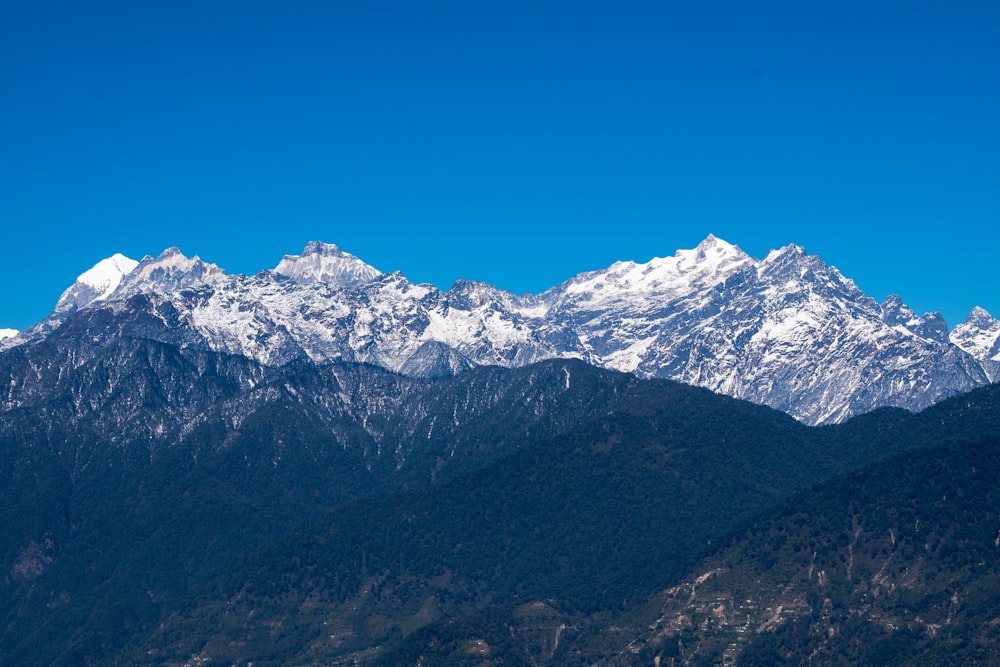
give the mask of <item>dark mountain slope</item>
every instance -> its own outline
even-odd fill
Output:
[[[994,385],[939,405],[909,419],[899,435],[922,443],[943,443],[899,455],[789,500],[781,511],[758,521],[718,555],[703,562],[685,582],[662,594],[644,622],[652,629],[641,634],[614,664],[648,664],[657,656],[679,660],[686,664],[710,664],[727,659],[742,664],[820,664],[939,665],[997,664],[1000,660],[1000,400],[1000,386]]]
[[[385,490],[423,484],[480,466],[534,438],[549,437],[605,412],[612,398],[637,379],[573,362],[558,361],[513,371],[485,368],[435,382],[408,379],[374,367],[355,365],[318,366],[301,362],[268,369],[247,360],[141,340],[115,338],[97,356],[49,343],[3,354],[8,367],[36,369],[45,380],[19,390],[19,406],[0,414],[0,650],[3,664],[47,663],[76,664],[105,654],[185,600],[193,587],[217,575],[228,561],[269,541],[337,504]],[[80,363],[63,364],[71,356]]]
[[[385,641],[402,651],[421,647],[418,627],[472,613],[492,618],[549,599],[554,618],[593,619],[632,605],[679,577],[733,528],[787,495],[884,455],[920,445],[926,432],[960,432],[983,414],[972,402],[958,415],[920,416],[919,428],[903,429],[911,420],[889,410],[837,428],[811,429],[778,412],[665,381],[646,381],[568,359],[513,369],[482,367],[437,380],[407,378],[374,366],[293,361],[279,367],[151,339],[174,334],[177,314],[139,295],[121,311],[82,309],[43,342],[0,352],[0,382],[6,383],[0,431],[0,664],[108,664],[174,615],[134,659],[137,663],[203,650],[194,640],[243,641],[259,663],[364,652]],[[344,629],[333,642],[319,642],[326,621]],[[294,623],[296,633],[282,633],[264,623]]]
[[[582,633],[594,633],[604,621],[678,579],[734,528],[789,495],[910,443],[879,438],[882,431],[893,431],[908,418],[890,410],[865,422],[831,429],[809,429],[780,413],[675,383],[652,381],[633,384],[612,406],[613,412],[568,434],[526,446],[483,469],[432,487],[350,504],[231,571],[231,576],[203,592],[197,604],[173,616],[157,633],[134,648],[135,660],[153,648],[162,665],[192,659],[261,664],[336,664],[379,659],[385,664],[447,663],[483,651],[506,664],[550,661],[554,665],[584,657]],[[833,453],[838,430],[845,435],[843,448]],[[520,623],[524,635],[511,640],[511,628]]]

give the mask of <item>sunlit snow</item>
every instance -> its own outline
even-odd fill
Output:
[[[981,307],[975,307],[964,322],[956,326],[950,335],[950,340],[959,347],[979,359],[988,359],[992,361],[1000,362],[1000,320],[995,319],[991,314]]]
[[[899,405],[914,409],[988,381],[991,367],[974,359],[1000,358],[1000,323],[980,308],[952,333],[953,346],[943,339],[942,324],[932,316],[918,317],[893,296],[880,305],[834,268],[795,245],[771,251],[764,260],[754,259],[733,245],[709,235],[699,246],[641,264],[627,261],[578,276],[539,295],[515,295],[485,283],[459,281],[446,293],[431,285],[410,283],[401,273],[383,274],[332,244],[311,242],[301,255],[286,255],[273,271],[230,276],[218,267],[183,255],[175,247],[137,264],[117,255],[83,275],[106,296],[100,307],[120,311],[132,294],[145,293],[152,315],[215,351],[243,355],[270,366],[298,359],[372,363],[401,373],[458,372],[473,365],[519,366],[549,358],[579,358],[597,366],[690,383],[781,409],[809,423],[837,421],[881,405]],[[17,341],[41,339],[72,311],[68,308],[19,336]],[[89,292],[70,304],[81,307]],[[931,367],[936,383],[926,380]]]
[[[105,297],[116,289],[121,282],[123,277],[135,269],[140,262],[117,253],[110,257],[100,261],[93,267],[79,276],[76,281],[90,286],[98,293],[98,299]]]

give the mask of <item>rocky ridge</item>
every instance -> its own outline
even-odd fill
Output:
[[[578,358],[596,366],[652,377],[673,379],[780,409],[809,424],[837,422],[884,405],[916,410],[994,380],[1000,367],[1000,324],[980,308],[950,334],[937,313],[918,316],[894,295],[879,304],[833,267],[794,244],[771,252],[762,261],[711,235],[695,248],[644,263],[619,262],[603,270],[584,273],[539,295],[516,295],[482,282],[459,281],[445,293],[431,285],[410,283],[400,272],[384,274],[334,245],[311,241],[300,255],[285,256],[273,270],[237,276],[173,248],[130,267],[128,259],[116,255],[119,284],[94,290],[82,276],[47,319],[16,336],[0,340],[0,349],[37,344],[72,319],[103,323],[105,336],[126,335],[241,356],[272,367],[298,359],[316,362],[363,362],[415,377],[449,376],[480,365],[517,367],[552,358]]]

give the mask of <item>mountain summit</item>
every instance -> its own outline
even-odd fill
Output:
[[[135,269],[139,262],[121,254],[117,253],[99,262],[93,267],[79,276],[72,286],[65,290],[57,303],[55,311],[69,313],[92,303],[106,298],[115,291],[125,277]]]
[[[284,256],[273,272],[290,277],[301,282],[319,282],[334,286],[353,288],[370,282],[380,276],[381,272],[348,253],[342,251],[337,245],[313,241],[307,244],[301,256],[289,255]]]
[[[629,301],[633,303],[650,300],[661,301],[666,298],[673,298],[719,283],[754,261],[736,246],[710,235],[694,249],[677,251],[673,257],[655,258],[646,263],[640,264],[630,261],[618,262],[606,269],[584,273],[546,292],[543,296],[561,303],[573,303],[577,306],[587,303],[596,306],[601,303]]]
[[[936,312],[919,317],[894,295],[880,305],[834,268],[794,244],[772,251],[760,261],[733,245],[710,235],[695,248],[641,264],[629,261],[577,276],[538,295],[515,295],[482,282],[458,281],[447,293],[427,284],[415,285],[399,273],[384,274],[333,244],[311,241],[300,255],[285,255],[274,269],[251,276],[233,275],[173,248],[136,264],[118,254],[84,274],[45,321],[14,337],[0,340],[0,349],[42,341],[72,316],[81,330],[114,326],[102,340],[125,334],[246,357],[270,366],[292,360],[365,362],[419,378],[452,374],[481,365],[516,367],[551,358],[577,358],[594,365],[648,377],[669,378],[778,408],[810,424],[837,422],[884,405],[916,409],[992,381],[1000,364],[1000,324],[980,308],[949,336],[943,319]]]
[[[975,307],[965,321],[955,327],[950,336],[951,342],[975,357],[985,362],[994,362],[988,367],[991,371],[990,379],[994,381],[1000,378],[1000,322],[984,309],[980,307]]]

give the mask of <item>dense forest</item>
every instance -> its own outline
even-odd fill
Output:
[[[996,385],[950,400],[918,414],[882,409],[838,426],[806,427],[782,413],[673,382],[643,380],[560,360],[518,370],[478,369],[454,378],[415,382],[378,369],[290,366],[259,382],[271,392],[234,427],[221,399],[218,417],[190,426],[182,439],[147,444],[147,457],[127,456],[122,447],[7,414],[1,442],[2,504],[1,664],[105,665],[182,664],[326,665],[331,664],[648,664],[657,657],[694,663],[797,664],[810,654],[851,663],[864,654],[933,662],[946,650],[974,661],[992,657],[993,550],[998,531],[995,446],[1000,435]],[[349,396],[375,379],[395,403],[372,409],[373,395]],[[706,594],[722,600],[723,612],[690,607]],[[785,610],[772,620],[760,610],[779,605]],[[150,390],[145,398],[153,415],[160,399]],[[134,382],[163,377],[153,366]],[[74,469],[69,453],[92,461]],[[695,622],[699,614],[726,622]],[[398,454],[378,457],[379,447]]]

